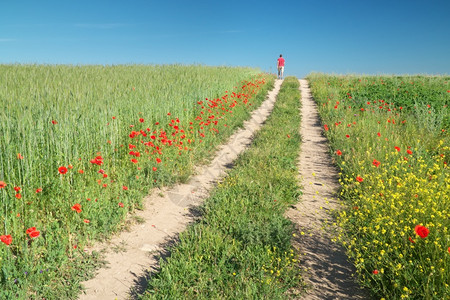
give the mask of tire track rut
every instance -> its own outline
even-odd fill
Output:
[[[297,231],[294,240],[294,246],[303,254],[300,264],[305,270],[303,274],[307,287],[306,293],[301,299],[313,300],[334,299],[369,299],[367,292],[361,289],[353,276],[355,268],[347,259],[344,249],[337,243],[331,241],[333,237],[332,225],[334,221],[330,211],[340,208],[336,193],[339,187],[338,178],[338,172],[331,162],[327,140],[322,134],[322,128],[317,109],[306,80],[300,80],[301,99],[302,103],[301,116],[302,120],[300,130],[302,141],[299,162],[299,171],[303,194],[298,204],[287,212],[287,216],[294,222]]]

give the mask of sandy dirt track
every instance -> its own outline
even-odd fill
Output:
[[[352,275],[355,271],[353,265],[348,261],[344,249],[338,244],[331,241],[333,235],[332,226],[325,225],[333,223],[333,218],[330,212],[334,209],[338,209],[339,203],[336,195],[339,186],[338,179],[338,172],[332,163],[327,140],[322,134],[322,129],[316,105],[312,97],[307,80],[300,80],[300,88],[302,97],[301,122],[300,132],[302,140],[299,162],[299,171],[303,194],[298,204],[287,212],[287,216],[295,223],[297,229],[294,245],[302,253],[301,260],[301,267],[307,270],[303,273],[307,286],[307,292],[300,298],[305,300],[342,299],[368,299],[367,294],[359,288]]]

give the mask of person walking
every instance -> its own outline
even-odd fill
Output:
[[[281,53],[277,61],[278,77],[278,79],[283,79],[284,73],[285,60],[282,56],[282,54]]]

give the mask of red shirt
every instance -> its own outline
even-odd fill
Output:
[[[278,60],[278,66],[280,67],[284,67],[285,63],[285,61],[283,57],[279,57]]]

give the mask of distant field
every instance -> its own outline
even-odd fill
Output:
[[[410,76],[334,76],[312,73],[308,78],[324,125],[324,133],[330,141],[334,158],[341,171],[341,195],[346,208],[337,215],[337,222],[344,230],[335,238],[348,248],[348,253],[355,264],[362,283],[371,290],[376,299],[450,299],[450,255],[450,171],[448,166],[450,155],[450,140],[448,132],[450,128],[450,77]]]
[[[101,238],[118,229],[127,213],[141,206],[141,199],[152,187],[184,180],[191,174],[193,164],[204,161],[215,147],[231,134],[264,98],[273,81],[272,76],[264,77],[257,69],[176,65],[162,66],[129,65],[117,66],[58,66],[36,65],[0,65],[0,191],[1,211],[0,220],[2,225],[0,249],[0,298],[31,297],[68,298],[79,292],[79,283],[85,276],[84,266],[95,263],[95,257],[84,254],[83,249],[89,239]]]

